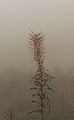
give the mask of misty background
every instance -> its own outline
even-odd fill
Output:
[[[74,81],[74,75],[73,77],[74,71],[74,52],[73,54],[74,48],[74,1],[72,0],[0,0],[0,72],[0,100],[1,104],[0,113],[1,117],[4,113],[4,111],[6,111],[11,108],[15,111],[22,112],[26,111],[26,108],[22,107],[24,106],[24,102],[28,99],[28,95],[26,94],[24,100],[25,98],[25,101],[20,99],[20,95],[23,96],[24,92],[24,87],[26,92],[31,83],[29,83],[29,79],[35,69],[35,65],[34,61],[32,57],[32,53],[29,47],[29,38],[28,34],[32,31],[36,32],[40,32],[40,31],[44,34],[45,40],[44,39],[45,47],[45,66],[57,76],[58,76],[57,81],[58,82],[54,81],[52,85],[55,90],[55,95],[52,95],[53,102],[52,103],[53,108],[52,106],[51,120],[54,118],[54,120],[58,119],[63,116],[67,116],[62,118],[66,120],[66,119],[73,120],[74,116],[73,114],[74,110],[73,109],[74,105],[73,101],[74,101],[73,89]],[[61,78],[64,77],[64,92],[62,92],[61,82],[58,81],[63,79]],[[22,109],[17,109],[19,108],[20,105]],[[18,98],[19,100],[17,105],[17,102]],[[63,111],[65,111],[65,114],[63,114]],[[16,105],[16,108],[13,107]],[[64,103],[62,102],[60,101],[64,101]],[[55,109],[54,111],[54,107],[55,105]],[[8,92],[11,91],[10,93]],[[21,118],[20,116],[19,119]]]
[[[31,54],[29,47],[29,43],[28,34],[32,31],[37,32],[42,31],[45,37],[46,57],[46,59],[48,67],[52,68],[57,65],[58,66],[65,69],[69,69],[69,68],[73,67],[74,55],[73,53],[74,49],[74,33],[73,35],[74,29],[74,1],[72,0],[12,0],[0,0],[0,65],[1,67],[0,68],[1,70],[10,67],[8,66],[12,66],[15,68],[27,71],[31,69],[33,65],[32,60]]]

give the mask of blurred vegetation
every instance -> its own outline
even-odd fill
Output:
[[[14,68],[9,68],[9,69],[2,72],[0,72],[0,118],[1,120],[4,119],[5,112],[9,111],[11,108],[16,115],[16,119],[20,120],[21,119],[27,119],[26,114],[30,108],[29,103],[29,99],[31,99],[31,97],[28,88],[30,86],[32,86],[32,84],[29,79],[32,74],[33,73],[26,73],[19,71],[12,69]],[[53,80],[51,84],[55,91],[56,92],[52,95],[51,100],[52,109],[50,114],[50,120],[68,120],[73,120],[74,116],[74,93],[73,95],[74,87],[74,69],[69,70],[67,73],[62,72],[59,68],[55,68],[54,71],[55,76],[57,76],[56,80]],[[63,81],[64,86],[63,88],[65,89],[62,89],[62,79]],[[48,115],[46,119],[48,119],[49,117],[49,115]],[[30,117],[30,119],[34,119],[32,118]]]

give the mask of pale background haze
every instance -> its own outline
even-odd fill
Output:
[[[46,64],[50,70],[51,69],[55,67],[53,66],[58,66],[62,68],[62,69],[66,69],[66,70],[74,66],[74,0],[0,0],[0,68],[1,70],[6,69],[12,66],[16,69],[18,69],[26,71],[31,71],[33,67],[34,62],[31,54],[31,50],[29,48],[29,42],[28,35],[31,31],[38,32],[42,31],[45,37],[46,57]]]

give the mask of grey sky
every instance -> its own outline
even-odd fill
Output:
[[[56,65],[66,69],[71,67],[74,66],[74,52],[73,54],[74,48],[74,0],[0,0],[0,64],[1,68],[0,69],[9,68],[7,67],[12,66],[15,68],[20,69],[31,70],[33,65],[33,62],[30,49],[29,50],[29,45],[28,34],[31,30],[37,32],[41,31],[43,32],[45,37],[46,55],[46,64],[50,70],[53,66],[57,66]]]

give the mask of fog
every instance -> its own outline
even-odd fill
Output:
[[[20,93],[19,91],[20,95],[17,96],[18,90],[24,91],[24,86],[29,88],[30,84],[26,82],[29,78],[32,73],[35,69],[35,64],[32,56],[32,52],[30,48],[29,41],[29,33],[31,33],[31,31],[36,32],[42,32],[44,36],[45,50],[45,66],[51,71],[56,71],[55,68],[58,68],[63,71],[59,73],[54,74],[58,76],[58,81],[56,82],[54,81],[52,87],[57,90],[55,90],[55,99],[54,99],[52,104],[57,104],[55,106],[55,108],[56,112],[52,110],[51,117],[52,115],[51,120],[54,119],[54,120],[58,119],[63,116],[63,109],[59,106],[66,103],[65,110],[66,111],[64,119],[59,119],[62,120],[67,119],[71,120],[71,118],[74,117],[73,114],[73,106],[74,108],[73,101],[74,100],[73,93],[73,84],[74,84],[73,80],[74,76],[73,77],[74,69],[74,52],[73,54],[74,48],[74,1],[72,0],[0,0],[0,72],[0,80],[1,84],[0,88],[1,93],[0,94],[1,104],[0,113],[2,109],[3,113],[7,108],[11,108],[11,104],[13,109],[15,108],[14,106],[16,105],[18,111],[23,111],[27,109],[23,107],[23,110],[18,110],[18,108],[20,101],[21,101],[22,104],[22,100],[20,100],[20,99],[21,91]],[[64,91],[65,96],[65,103],[60,102],[63,100],[64,102],[64,99],[61,99],[60,92],[61,94],[61,81],[59,84],[59,79],[63,78],[61,77],[64,76],[65,82],[65,93]],[[28,97],[28,95],[27,95],[25,96],[26,102],[27,100],[26,96]],[[8,93],[10,90],[14,92],[12,92]],[[16,80],[16,85],[14,86],[15,82]],[[68,111],[66,110],[71,110],[72,108],[72,111]],[[6,106],[5,103],[5,98],[6,100]],[[17,103],[18,98],[19,100],[17,105]],[[23,71],[21,72],[19,74],[19,71]],[[23,82],[20,81],[21,78]],[[21,107],[25,105],[20,105]],[[62,76],[60,73],[62,73],[63,72]],[[16,90],[17,85],[18,89]],[[18,80],[19,84],[17,84]],[[53,105],[53,109],[54,109],[54,105]],[[24,94],[23,91],[22,94]],[[12,97],[11,95],[13,93]],[[11,85],[12,87],[9,86]],[[72,98],[71,96],[72,93]],[[55,103],[53,102],[56,101]]]
[[[29,48],[29,43],[28,34],[32,31],[37,32],[42,31],[45,37],[46,57],[47,64],[50,69],[54,67],[54,66],[58,66],[62,68],[67,69],[73,67],[74,55],[73,53],[74,47],[73,48],[74,40],[73,42],[74,37],[74,33],[73,35],[74,29],[74,5],[73,7],[74,1],[72,0],[36,0],[12,0],[0,0],[0,64],[1,68],[0,69],[5,69],[9,67],[9,66],[13,66],[15,68],[23,70],[30,70],[33,61],[31,56],[31,52]]]

